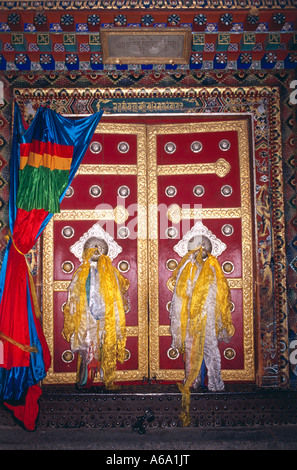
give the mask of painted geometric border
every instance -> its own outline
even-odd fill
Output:
[[[282,9],[296,8],[297,4],[296,0],[204,0],[114,0],[99,0],[95,1],[89,0],[77,1],[73,0],[67,1],[61,0],[57,1],[47,0],[42,1],[30,0],[25,1],[19,0],[17,1],[1,1],[0,6],[1,10],[10,10],[14,9],[21,10],[34,10],[38,9],[51,10],[65,10],[120,9],[176,9],[176,8],[189,10],[190,9],[209,9],[214,10],[223,9],[234,10],[232,9],[247,10],[253,7],[261,10],[272,9]]]

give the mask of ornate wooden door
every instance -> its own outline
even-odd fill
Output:
[[[123,364],[119,364],[116,374],[116,381],[137,381],[148,375],[148,327],[147,304],[148,297],[147,268],[147,193],[146,166],[146,129],[144,125],[122,124],[108,124],[100,123],[81,165],[61,205],[61,212],[55,215],[45,230],[43,252],[43,309],[45,334],[52,354],[52,362],[45,383],[75,383],[76,360],[69,348],[69,344],[61,336],[64,320],[62,311],[63,305],[67,298],[67,290],[73,274],[81,263],[80,252],[85,239],[103,229],[101,235],[110,246],[110,253],[114,264],[130,282],[129,293],[130,309],[126,317],[127,332],[126,359]],[[138,237],[136,233],[138,227]]]
[[[141,123],[100,123],[80,168],[61,205],[61,213],[54,216],[45,231],[43,239],[43,315],[44,329],[53,359],[45,383],[75,383],[76,360],[62,336],[63,322],[62,308],[67,298],[67,290],[73,274],[80,264],[81,245],[94,231],[103,229],[114,254],[113,263],[130,281],[129,293],[130,309],[126,317],[127,331],[126,360],[118,366],[116,377],[117,382],[137,382],[146,377],[160,381],[183,380],[184,362],[171,347],[168,310],[173,288],[170,278],[175,265],[181,258],[196,230],[206,230],[212,240],[231,288],[235,333],[230,343],[221,345],[223,380],[239,381],[254,380],[253,298],[253,237],[251,196],[252,192],[247,120],[216,121],[208,118],[167,124],[166,118],[157,124],[144,118]]]
[[[198,234],[205,234],[212,240],[213,254],[216,254],[231,287],[232,315],[235,332],[229,344],[221,343],[220,348],[222,360],[222,380],[238,381],[254,379],[253,287],[253,238],[251,192],[251,176],[247,120],[217,121],[204,119],[200,122],[185,124],[167,124],[150,127],[148,133],[149,165],[148,163],[149,211],[150,332],[150,374],[158,380],[172,381],[184,379],[184,365],[182,357],[171,346],[169,309],[173,288],[170,278],[175,267],[188,250],[192,240]]]

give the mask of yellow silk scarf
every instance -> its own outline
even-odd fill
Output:
[[[192,339],[192,344],[190,360],[190,372],[184,384],[179,385],[182,395],[182,411],[180,417],[185,426],[190,424],[189,408],[190,406],[190,388],[193,382],[200,370],[202,364],[207,314],[203,309],[209,292],[209,288],[214,279],[215,272],[217,285],[215,308],[215,316],[216,334],[218,338],[224,329],[228,335],[232,336],[234,332],[231,316],[230,297],[230,293],[228,284],[220,265],[215,256],[209,254],[205,262],[202,258],[202,248],[189,251],[183,258],[173,273],[173,281],[176,281],[178,274],[180,274],[176,284],[175,291],[176,295],[182,299],[182,303],[180,315],[181,331],[181,352],[185,353],[185,344],[187,329]],[[202,267],[191,293],[189,291],[189,283],[193,284],[198,267],[196,263],[187,262],[192,254],[196,253],[196,262]]]
[[[125,306],[124,294],[127,290],[129,286],[129,281],[121,275],[119,271],[113,267],[110,258],[102,254],[97,261],[97,268],[100,281],[100,286],[99,290],[105,305],[104,341],[101,346],[100,357],[101,365],[104,375],[104,382],[107,388],[112,388],[113,386],[117,360],[123,362],[125,353],[126,337]],[[83,263],[73,276],[77,277],[72,294],[68,300],[64,308],[64,327],[62,333],[63,337],[69,342],[73,334],[77,335],[79,330],[82,317],[87,307],[87,302],[86,283],[90,269],[90,261],[96,249],[90,248],[83,253]],[[99,331],[99,319],[98,326],[97,331]],[[99,343],[99,334],[98,336],[98,345]]]
[[[123,289],[127,289],[127,281],[119,272],[115,271],[108,256],[101,255],[98,261],[98,269],[99,279],[105,279],[100,284],[100,292],[106,305],[105,320],[105,336],[101,352],[101,364],[104,374],[104,379],[105,385],[109,388],[113,386],[116,365],[116,361],[123,362],[124,358],[126,341],[126,334],[125,313],[122,298]],[[116,319],[115,306],[117,307],[119,316],[119,325],[116,325]],[[119,284],[116,282],[118,277]]]

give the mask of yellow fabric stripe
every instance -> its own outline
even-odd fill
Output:
[[[37,168],[41,166],[48,168],[51,170],[70,170],[72,158],[65,158],[54,155],[46,154],[38,154],[30,152],[28,157],[20,157],[20,171],[27,165],[29,165]]]

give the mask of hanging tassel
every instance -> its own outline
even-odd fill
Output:
[[[30,346],[22,344],[3,333],[1,331],[0,333],[0,339],[9,342],[20,349],[25,352],[32,353],[37,353],[39,352],[37,347],[33,346]]]
[[[182,422],[183,426],[189,426],[191,421],[190,416],[190,407],[191,395],[190,388],[188,385],[178,384],[179,389],[182,394],[182,410],[179,416]]]
[[[34,312],[37,319],[41,319],[41,314],[37,297],[34,281],[31,272],[29,264],[25,254],[19,250],[15,243],[12,235],[10,229],[7,236],[6,234],[6,240],[12,239],[11,240],[13,245],[16,251],[24,257],[26,262],[28,275],[30,286],[30,292],[31,292],[34,309]]]

